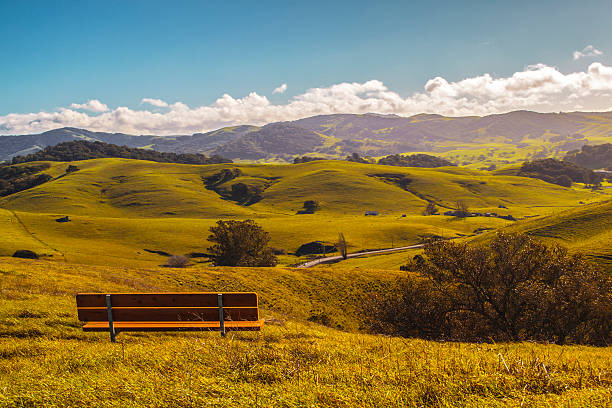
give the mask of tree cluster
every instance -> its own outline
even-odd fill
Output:
[[[216,155],[211,157],[200,154],[192,154],[161,152],[145,149],[133,148],[100,142],[78,141],[60,143],[54,146],[50,146],[38,152],[25,156],[17,156],[12,159],[12,164],[37,161],[76,161],[100,158],[120,158],[146,160],[165,163],[204,164],[231,163],[231,160]]]
[[[519,341],[530,340],[560,343],[578,343],[608,345],[612,342],[612,278],[578,255],[571,255],[559,246],[547,246],[526,235],[501,233],[485,248],[444,241],[435,242],[426,246],[424,256],[418,255],[401,269],[413,272],[397,282],[382,295],[369,302],[366,308],[369,328],[376,332],[412,337],[466,341]]]
[[[445,159],[435,156],[424,154],[415,154],[406,156],[397,154],[384,157],[378,160],[378,164],[385,165],[408,167],[413,167],[432,168],[450,166],[456,166],[453,163]]]
[[[517,175],[524,177],[536,178],[546,182],[560,185],[565,187],[569,187],[575,182],[595,185],[601,183],[601,177],[596,173],[589,169],[583,167],[571,162],[549,158],[546,159],[524,162]]]
[[[297,164],[311,162],[313,161],[326,160],[325,158],[317,157],[306,156],[302,156],[300,157],[295,157],[293,161],[293,164]]]
[[[231,220],[225,221],[220,219],[216,225],[210,228],[211,233],[208,238],[209,242],[214,244],[208,248],[212,262],[216,266],[262,267],[275,266],[277,261],[272,249],[268,246],[270,239],[270,235],[260,226],[252,220],[239,221]]]
[[[39,165],[11,166],[0,166],[0,196],[5,196],[29,189],[36,186],[44,183],[52,179],[51,175],[45,174],[36,174],[49,168],[49,164],[41,164]]]
[[[312,200],[308,200],[303,203],[303,209],[298,211],[297,213],[300,214],[313,214],[318,210],[320,206],[318,201]]]
[[[346,157],[346,160],[350,162],[362,163],[367,164],[371,163],[371,161],[369,159],[362,157],[357,153],[352,153],[352,154]]]
[[[612,144],[608,143],[604,144],[591,146],[587,145],[582,146],[581,150],[572,151],[567,153],[564,159],[565,160],[587,168],[594,169],[612,168]]]

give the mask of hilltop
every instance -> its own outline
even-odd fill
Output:
[[[36,135],[6,136],[0,137],[0,160],[7,160],[14,156],[30,154],[57,143],[77,140],[98,141],[138,148],[151,148],[162,152],[215,154],[237,160],[246,160],[291,162],[295,156],[312,155],[338,159],[354,153],[370,156],[381,156],[411,152],[434,152],[457,164],[472,164],[475,168],[496,166],[552,156],[561,158],[568,152],[589,144],[606,143],[612,134],[612,112],[602,113],[575,112],[571,113],[538,113],[526,111],[516,111],[510,113],[480,117],[448,117],[426,114],[404,117],[393,115],[363,114],[341,114],[318,116],[287,122],[271,123],[261,127],[248,125],[228,127],[209,132],[175,136],[131,135],[116,133],[92,132],[84,129],[68,128],[57,129]]]

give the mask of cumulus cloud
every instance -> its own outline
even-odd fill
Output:
[[[588,45],[581,51],[574,51],[573,55],[573,59],[576,60],[586,57],[595,57],[603,55],[603,52],[597,49],[592,45]]]
[[[86,102],[88,103],[80,104],[73,103],[70,105],[70,109],[85,110],[98,113],[108,111],[109,109],[107,105],[102,103],[99,100],[93,99]]]
[[[287,85],[288,84],[284,83],[282,85],[274,89],[272,93],[275,94],[283,94],[287,89]]]
[[[169,104],[164,112],[118,107],[96,115],[77,110],[73,106],[55,111],[0,116],[0,134],[13,134],[36,133],[64,126],[78,127],[98,131],[122,132],[136,134],[155,134],[164,135],[187,134],[215,129],[220,127],[242,124],[260,125],[277,121],[288,121],[315,115],[341,113],[377,113],[407,116],[420,113],[435,113],[451,116],[496,114],[520,109],[533,110],[543,112],[581,110],[601,111],[609,108],[612,95],[612,68],[597,62],[592,64],[584,71],[563,73],[554,67],[543,64],[532,65],[507,77],[497,77],[487,74],[454,81],[441,77],[432,78],[425,83],[423,91],[404,97],[386,87],[383,82],[375,80],[359,83],[340,83],[328,87],[312,88],[282,104],[273,104],[266,97],[253,92],[241,98],[234,98],[226,93],[210,105],[191,107],[181,102]]]
[[[160,99],[146,98],[144,98],[141,100],[141,104],[149,104],[156,107],[168,107],[168,103]]]

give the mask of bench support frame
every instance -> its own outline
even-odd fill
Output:
[[[116,342],[116,335],[113,320],[113,318],[111,296],[110,294],[106,294],[105,299],[106,297],[106,302],[108,318],[109,326],[109,330],[111,342]]]
[[[217,297],[218,297],[219,316],[220,328],[220,332],[222,337],[225,337],[226,333],[225,328],[224,316],[223,305],[223,299],[222,301],[223,295],[218,293]]]

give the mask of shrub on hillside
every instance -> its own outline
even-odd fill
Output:
[[[16,250],[12,256],[13,257],[17,258],[30,259],[39,259],[39,257],[34,251],[28,250]]]
[[[426,245],[424,257],[419,256],[401,269],[416,272],[398,281],[396,285],[366,307],[369,328],[374,331],[404,336],[467,341],[521,341],[525,340],[548,341],[558,343],[583,343],[603,345],[612,343],[612,279],[579,255],[571,255],[560,246],[548,246],[521,234],[498,234],[488,247],[479,247],[445,241]]]
[[[228,221],[220,220],[216,225],[210,228],[211,233],[207,239],[214,244],[208,248],[212,261],[215,266],[233,266],[260,267],[275,266],[277,262],[276,257],[268,246],[270,239],[269,234],[260,226],[252,220],[239,221],[229,220]]]
[[[438,213],[438,209],[436,205],[432,202],[428,202],[427,206],[426,207],[423,211],[423,215],[427,216],[432,215],[434,215]]]
[[[300,214],[314,214],[319,208],[319,202],[314,200],[308,200],[303,203],[303,209],[298,211],[297,213]]]
[[[189,265],[190,261],[188,257],[183,255],[172,255],[167,259],[166,266],[170,267],[181,268],[185,267]]]
[[[299,257],[306,255],[328,254],[339,251],[335,245],[328,245],[321,241],[314,241],[302,245],[295,251],[295,255]]]

